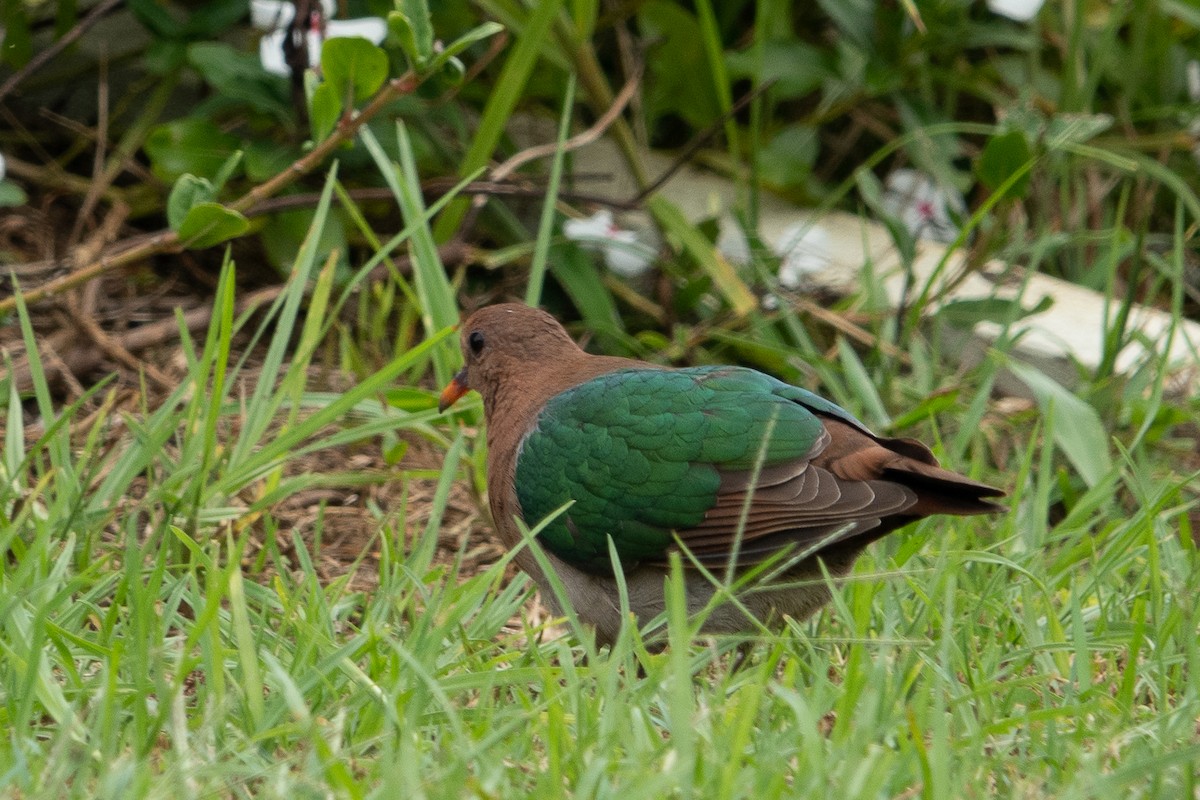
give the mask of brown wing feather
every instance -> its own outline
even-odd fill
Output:
[[[929,449],[915,440],[877,438],[841,420],[824,417],[825,431],[805,458],[765,467],[756,475],[751,471],[724,472],[716,503],[699,525],[676,533],[695,558],[708,565],[723,565],[736,548],[740,565],[756,563],[786,548],[814,552],[863,535],[864,543],[909,522],[934,513],[968,514],[995,511],[999,507],[985,498],[1004,494],[999,490],[941,468]]]
[[[900,485],[884,481],[844,481],[826,470],[806,462],[795,476],[781,483],[764,487],[752,494],[749,510],[745,508],[747,492],[741,491],[720,494],[716,504],[698,526],[678,532],[681,542],[703,563],[723,563],[736,547],[741,564],[755,563],[786,548],[818,549],[877,527],[882,517],[901,513],[916,502],[915,494]]]
[[[813,458],[813,463],[826,468],[840,477],[858,480],[883,479],[907,486],[916,493],[917,499],[909,514],[920,517],[936,514],[968,515],[1004,511],[1003,507],[986,498],[1004,496],[1004,491],[942,468],[927,447],[916,440],[875,438],[839,420],[825,419],[825,425],[831,436],[829,446]]]

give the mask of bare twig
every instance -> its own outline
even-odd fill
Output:
[[[320,143],[305,156],[269,180],[253,188],[228,206],[235,211],[244,212],[263,200],[275,194],[301,176],[311,171],[339,149],[341,145],[354,137],[359,129],[395,100],[416,90],[423,79],[411,71],[388,82],[362,110],[352,120],[339,124],[331,135]]]
[[[170,339],[179,331],[179,322],[173,316],[134,328],[120,335],[119,340],[129,350],[136,351]],[[240,314],[274,301],[282,292],[285,287],[280,285],[263,288],[250,293],[238,300],[235,306],[235,313]],[[213,313],[212,301],[182,312],[182,324],[190,333],[207,328]]]
[[[490,39],[488,48],[480,57],[473,62],[457,85],[452,88],[436,101],[440,105],[452,101],[458,94],[462,87],[471,85],[475,79],[505,50],[510,40],[509,34],[506,29]]]
[[[82,396],[86,391],[75,374],[78,369],[78,363],[69,363],[59,354],[67,347],[66,353],[75,354],[69,349],[74,335],[71,331],[63,330],[65,335],[44,340],[40,347],[44,362],[43,373],[48,376],[53,374],[65,383],[71,394],[76,397]],[[32,381],[29,377],[28,362],[14,363],[13,368],[16,383],[19,391],[32,389]],[[24,381],[28,383],[29,387],[23,386]],[[21,367],[25,366],[24,375]]]
[[[638,45],[628,26],[628,18],[622,18],[612,22],[612,28],[615,32],[622,69],[627,74],[639,73],[645,68],[645,47],[651,44],[651,40],[645,40],[642,46]],[[643,99],[640,93],[636,93],[630,102],[633,123],[632,135],[640,147],[649,150],[649,136],[646,124],[646,116],[643,112]]]
[[[118,201],[112,207],[99,226],[85,242],[76,249],[76,260],[83,262],[91,261],[98,257],[104,247],[110,245],[117,236],[129,215],[130,211],[127,205]]]
[[[122,344],[118,337],[111,335],[102,329],[89,315],[82,314],[74,317],[73,322],[89,336],[96,348],[130,369],[136,371],[141,371],[156,384],[170,391],[176,387],[176,383],[151,364],[139,360]]]
[[[437,248],[439,262],[445,267],[454,266],[471,261],[476,257],[476,249],[459,238],[455,238]],[[392,266],[402,274],[411,274],[412,268],[412,257],[408,255],[400,255],[391,260],[391,265],[386,261],[373,268],[367,279],[367,283],[381,279],[390,273]]]
[[[608,109],[586,130],[565,140],[561,145],[564,152],[569,152],[595,142],[618,118],[635,93],[641,78],[640,73],[631,76]],[[552,156],[559,150],[559,144],[555,142],[531,147],[517,153],[493,169],[489,175],[491,182],[501,182],[523,165],[537,159]],[[456,238],[462,239],[472,230],[480,212],[488,197],[486,193],[477,193],[472,200],[472,206],[460,227]]]
[[[69,241],[72,245],[77,242],[82,234],[83,228],[103,193],[111,183],[115,175],[106,175],[104,169],[106,154],[108,149],[109,93],[107,56],[101,55],[97,91],[97,106],[98,110],[93,167],[93,179],[78,214]]]
[[[565,140],[562,144],[563,152],[570,152],[595,142],[619,116],[632,98],[638,87],[641,76],[638,72],[629,79],[614,99],[613,104],[586,130]],[[490,176],[493,181],[502,181],[524,164],[537,159],[553,156],[559,149],[558,143],[554,142],[531,147],[516,154],[493,169]]]
[[[111,269],[130,264],[154,254],[171,251],[179,246],[179,236],[172,231],[163,231],[147,237],[139,237],[133,241],[139,242],[113,254],[102,254],[99,258],[80,269],[22,293],[21,297],[26,304],[31,304],[80,285]],[[16,308],[16,296],[0,300],[0,314],[11,312]],[[118,248],[127,243],[118,243]]]
[[[911,366],[911,358],[907,353],[881,337],[858,325],[841,313],[831,311],[804,297],[789,293],[785,300],[793,307],[826,324],[850,338],[867,347],[878,347],[881,352],[899,361],[906,366]]]
[[[95,142],[99,147],[99,132],[80,122],[48,109],[43,108],[38,110],[40,116],[88,141]],[[139,181],[161,187],[164,183],[152,171],[149,167],[138,163],[133,157],[134,150],[126,147],[121,150],[123,158],[115,167],[127,172]],[[141,127],[144,131],[157,120],[156,118],[147,122],[142,121]],[[159,108],[164,105],[169,93],[163,90],[163,95],[159,103]],[[144,101],[140,108],[146,112],[146,105]],[[111,109],[108,116],[113,116]],[[143,113],[142,120],[147,119]],[[109,169],[115,168],[110,165]]]
[[[21,160],[6,154],[7,173],[23,180],[57,191],[73,194],[86,194],[92,184],[89,179],[75,175],[64,170],[52,161],[50,166],[42,166]],[[104,198],[128,197],[130,192],[123,188],[110,186],[105,189]]]

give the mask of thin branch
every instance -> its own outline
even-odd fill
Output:
[[[633,97],[640,81],[641,73],[636,73],[629,79],[615,98],[612,105],[586,130],[565,140],[562,144],[563,151],[567,153],[597,141],[620,115]],[[534,160],[553,156],[560,149],[557,141],[531,147],[516,154],[492,170],[490,177],[494,181],[502,181],[524,164]]]
[[[867,347],[878,347],[880,351],[891,357],[896,359],[906,366],[911,366],[911,358],[907,353],[888,341],[855,323],[842,313],[834,312],[803,296],[792,293],[784,294],[780,292],[780,297],[796,309],[813,317]]]
[[[564,152],[570,152],[592,143],[599,139],[610,126],[616,121],[634,95],[640,82],[641,73],[631,76],[615,98],[611,106],[586,130],[565,140],[561,146]],[[517,153],[493,169],[489,175],[491,182],[501,182],[521,166],[536,159],[553,156],[559,150],[559,142],[554,142],[531,147]],[[471,208],[460,227],[456,238],[464,238],[472,229],[488,196],[483,193],[477,193],[473,199]]]
[[[106,174],[104,169],[108,147],[109,123],[109,93],[107,53],[102,53],[99,63],[99,72],[97,88],[97,119],[94,157],[92,170],[93,178],[77,216],[74,226],[68,241],[72,245],[79,241],[85,225],[103,194],[116,177],[116,173]]]
[[[97,349],[133,371],[141,371],[161,388],[171,390],[176,387],[176,383],[154,366],[135,357],[116,337],[111,335],[86,314],[77,314],[72,321],[90,338]],[[170,322],[176,322],[172,317]]]
[[[352,120],[340,122],[331,135],[320,143],[305,156],[269,180],[255,187],[228,206],[232,210],[244,212],[259,202],[275,194],[298,178],[314,169],[340,148],[342,144],[354,138],[360,128],[377,115],[392,102],[415,91],[424,79],[411,71],[398,78],[389,81],[363,109]]]

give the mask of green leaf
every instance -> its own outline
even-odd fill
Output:
[[[399,0],[399,9],[389,13],[388,18],[389,28],[396,33],[401,45],[413,67],[419,69],[423,68],[433,56],[434,34],[429,10],[425,0]]]
[[[1109,436],[1095,408],[1034,367],[1016,362],[1010,362],[1008,367],[1033,393],[1043,413],[1048,416],[1047,427],[1051,432],[1054,441],[1090,488],[1096,486],[1113,467],[1108,446]]]
[[[386,466],[394,466],[403,459],[409,448],[409,442],[403,439],[396,438],[396,440],[384,449],[383,455]]]
[[[873,427],[884,428],[890,427],[891,421],[873,380],[858,355],[845,339],[838,339],[838,355],[848,387],[860,405],[867,420]]]
[[[283,274],[289,273],[308,237],[310,229],[314,227],[314,215],[311,209],[282,211],[271,215],[256,233],[262,243],[268,260]],[[338,209],[333,209],[328,214],[322,225],[317,228],[315,244],[309,245],[315,254],[315,260],[319,263],[325,261],[334,250],[342,254],[347,253],[346,231],[344,217]]]
[[[178,232],[192,208],[201,203],[214,201],[215,195],[215,189],[211,181],[189,174],[185,174],[180,177],[173,186],[168,199],[167,210],[168,223],[170,228]]]
[[[444,66],[455,68],[456,56],[475,43],[491,37],[503,31],[505,27],[495,22],[487,22],[472,29],[460,37],[437,54],[433,60],[427,65],[427,69],[432,72],[436,72]],[[461,69],[460,61],[457,69]]]
[[[248,143],[245,150],[245,173],[250,182],[261,183],[290,167],[303,154],[295,146],[263,140],[255,140]]]
[[[169,227],[178,232],[183,224],[190,210],[197,205],[215,200],[223,185],[232,175],[240,164],[242,159],[242,151],[235,151],[218,170],[214,182],[188,173],[181,176],[172,187],[167,206],[167,215]]]
[[[179,237],[190,250],[210,247],[238,236],[246,232],[249,227],[249,222],[245,216],[216,202],[202,202],[192,207],[188,212],[178,230]]]
[[[244,103],[254,110],[270,115],[282,123],[292,119],[287,79],[266,72],[257,54],[241,53],[228,44],[218,42],[198,42],[187,46],[187,60],[223,100],[235,100]]]
[[[870,0],[818,0],[818,4],[834,23],[839,36],[856,46],[869,51],[876,46],[875,32],[877,9],[876,4]]]
[[[25,3],[15,2],[2,2],[0,6],[0,23],[5,31],[4,46],[0,51],[0,61],[13,68],[23,67],[32,57],[34,50],[34,38],[31,32],[29,16],[30,12]]]
[[[12,207],[24,205],[28,202],[27,196],[23,189],[15,183],[7,180],[0,180],[0,207]]]
[[[218,170],[213,179],[214,190],[219,193],[223,189],[225,184],[236,172],[242,161],[244,154],[243,150],[237,150],[228,157]]]
[[[382,394],[387,404],[392,407],[407,412],[413,412],[426,411],[437,407],[437,398],[429,390],[410,387],[400,387],[387,389]]]
[[[144,26],[159,39],[168,39],[178,37],[184,21],[178,13],[172,13],[178,9],[167,9],[165,5],[154,0],[128,0],[127,5],[134,18]]]
[[[760,166],[764,181],[777,186],[800,186],[808,179],[820,150],[818,133],[815,128],[798,125],[791,125],[780,131],[758,154]]]
[[[937,318],[957,327],[969,328],[980,322],[988,321],[1000,324],[1007,324],[1031,315],[1042,313],[1052,307],[1054,300],[1047,294],[1032,308],[1022,306],[1019,300],[1008,298],[982,298],[954,300],[942,305],[937,312]]]
[[[737,78],[756,79],[759,84],[772,83],[771,92],[773,97],[790,99],[803,97],[818,89],[833,72],[827,51],[801,41],[768,41],[762,44],[761,62],[753,48],[727,54],[726,60],[731,77]]]
[[[1026,166],[1033,158],[1030,147],[1023,132],[1014,130],[991,137],[980,154],[976,166],[976,173],[982,183],[993,191],[998,191],[1011,177],[1024,170],[1026,171],[1008,187],[1007,196],[1017,198],[1023,197],[1028,193],[1029,183],[1029,174]]]
[[[151,41],[139,60],[149,74],[162,78],[169,76],[174,77],[175,73],[187,66],[187,47],[183,42],[159,38]]]
[[[333,84],[328,82],[323,82],[314,87],[309,100],[309,113],[311,133],[314,142],[320,142],[329,136],[333,131],[342,112],[341,95]]]
[[[1109,129],[1114,123],[1114,117],[1108,114],[1056,114],[1047,122],[1045,136],[1048,144],[1052,149],[1072,144],[1082,144]]]
[[[453,57],[442,59],[439,57],[437,63],[440,70],[441,76],[449,85],[456,86],[460,85],[464,80],[466,76],[466,67],[460,59]]]
[[[646,62],[650,79],[646,83],[646,107],[653,119],[673,112],[700,129],[721,116],[719,97],[704,48],[701,27],[694,14],[677,4],[656,0],[650,0],[639,7],[637,18],[644,37],[656,42]]]
[[[427,217],[410,140],[404,122],[397,120],[397,139],[400,162],[398,166],[391,161],[370,128],[365,126],[359,132],[360,137],[395,196],[406,224],[414,227],[410,244],[414,282],[421,309],[422,320],[428,336],[433,336],[440,330],[456,325],[459,320],[457,300],[442,263],[427,223]],[[462,360],[456,348],[439,348],[434,355],[435,375],[440,385],[448,381]]]
[[[935,417],[940,413],[953,409],[957,402],[959,393],[956,389],[931,395],[922,400],[919,404],[893,420],[890,430],[894,432],[898,432],[925,420]]]
[[[322,48],[321,59],[322,71],[326,81],[332,85],[339,98],[347,98],[352,92],[353,102],[358,103],[372,96],[382,85],[388,74],[388,61],[385,52],[365,39],[357,37],[339,37],[325,40]]]
[[[208,0],[203,3],[166,3],[161,0],[128,0],[127,4],[134,17],[153,33],[157,39],[193,40],[212,40],[246,15],[246,3],[242,0]]]
[[[185,173],[202,176],[217,174],[240,143],[236,138],[223,132],[211,121],[197,117],[187,117],[156,126],[147,137],[145,148],[155,175],[166,182],[173,182]]]
[[[549,263],[551,274],[566,292],[581,315],[589,331],[595,332],[605,350],[610,352],[616,347],[621,347],[621,338],[624,333],[623,325],[613,297],[590,260],[580,248],[561,244],[552,245]]]
[[[207,0],[203,3],[195,3],[190,11],[185,33],[190,40],[211,40],[239,22],[246,14],[246,3],[241,0]]]

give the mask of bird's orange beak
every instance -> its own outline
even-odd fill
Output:
[[[467,372],[465,367],[445,386],[440,395],[438,407],[439,412],[444,412],[464,395],[468,392],[470,387],[467,384]]]

